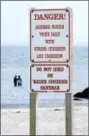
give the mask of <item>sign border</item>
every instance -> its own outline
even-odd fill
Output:
[[[34,63],[66,63],[70,62],[70,50],[71,52],[70,47],[70,40],[71,42],[70,31],[71,27],[70,26],[70,10],[66,8],[64,9],[36,9],[34,8],[30,10],[30,61]],[[69,37],[68,44],[69,53],[68,54],[68,60],[64,61],[40,61],[32,60],[32,34],[31,23],[32,25],[31,17],[31,13],[34,11],[50,11],[52,10],[56,11],[57,10],[64,10],[69,13],[69,17],[68,15],[69,19],[69,30],[68,34],[69,32],[68,37]]]
[[[70,92],[70,65],[66,64],[32,64],[30,67],[30,91],[34,93],[39,92],[43,92],[41,93],[47,92],[49,92],[54,93],[52,92],[56,93],[58,92],[59,93],[63,93]],[[64,66],[69,67],[69,89],[66,91],[44,91],[36,90],[38,91],[32,90],[32,67],[34,66]]]

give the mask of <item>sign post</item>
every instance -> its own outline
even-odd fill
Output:
[[[31,92],[30,95],[30,134],[32,135],[36,135],[36,105],[37,93],[35,93]]]
[[[66,135],[72,135],[72,93],[66,93],[66,98],[65,96],[66,100],[66,108],[65,106],[66,111],[65,109],[66,115]]]
[[[30,60],[31,64],[30,69],[30,91],[31,89],[30,96],[30,103],[31,107],[30,112],[30,135],[36,135],[36,101],[37,93],[44,92],[50,92],[65,93],[66,101],[66,107],[65,105],[66,111],[66,135],[72,135],[72,102],[71,81],[71,73],[72,75],[71,69],[72,51],[71,53],[72,47],[72,11],[69,7],[64,9],[31,9],[30,12]]]

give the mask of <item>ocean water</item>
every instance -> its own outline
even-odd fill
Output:
[[[5,107],[27,107],[29,106],[30,84],[30,51],[29,46],[1,46],[1,100],[2,108]],[[72,62],[73,73],[72,86],[72,90],[73,94],[84,89],[88,86],[88,47],[86,46],[77,46],[77,45],[73,47],[73,58]],[[44,107],[44,106],[48,107],[64,105],[65,103],[65,94],[57,93],[39,93],[37,98],[38,104],[39,106]],[[23,86],[19,88],[15,88],[13,85],[13,78],[15,74],[20,75],[21,75],[23,82]],[[87,103],[87,100],[85,100],[84,103]]]

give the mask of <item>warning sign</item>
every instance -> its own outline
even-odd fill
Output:
[[[70,11],[67,9],[40,9],[32,9],[30,13],[30,47],[31,45],[30,52],[30,58],[31,62],[42,62],[40,63],[46,62],[50,63],[51,62],[69,62],[70,60]]]
[[[30,83],[31,91],[38,92],[68,92],[70,89],[70,66],[65,64],[33,64],[32,66],[31,64],[30,71]]]

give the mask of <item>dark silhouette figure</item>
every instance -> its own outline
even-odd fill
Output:
[[[17,84],[17,76],[16,74],[13,80],[14,85],[16,88]]]
[[[22,86],[22,80],[20,76],[20,74],[17,79],[18,85],[18,86]]]
[[[79,92],[75,94],[74,93],[74,98],[78,98],[89,99],[89,87],[87,87],[87,88],[82,91],[83,92]]]

